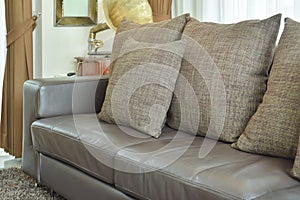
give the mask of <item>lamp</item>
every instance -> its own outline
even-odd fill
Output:
[[[100,23],[90,29],[90,32],[88,42],[88,50],[89,54],[95,54],[99,48],[103,47],[103,41],[95,39],[97,33],[105,30],[110,28],[115,31],[123,18],[124,17],[134,22],[141,24],[153,22],[152,11],[151,7],[148,0],[103,0],[102,5],[103,12],[105,17],[106,23]]]

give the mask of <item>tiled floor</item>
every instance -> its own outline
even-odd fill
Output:
[[[20,167],[21,165],[21,159],[19,158],[15,159],[15,157],[10,155],[4,151],[4,150],[0,148],[0,169],[12,167]]]

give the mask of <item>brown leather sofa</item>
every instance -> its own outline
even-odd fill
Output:
[[[105,94],[108,78],[104,77],[63,78],[59,79],[40,79],[27,81],[24,86],[24,122],[23,157],[23,170],[36,179],[38,183],[47,186],[68,199],[189,199],[296,199],[300,199],[300,182],[290,177],[289,172],[292,167],[293,162],[289,160],[246,153],[231,148],[229,143],[218,142],[211,152],[204,158],[199,159],[199,149],[204,139],[183,133],[177,138],[173,137],[178,133],[171,128],[165,127],[160,138],[140,137],[122,132],[124,128],[98,121],[95,114],[100,110]],[[170,162],[165,162],[175,154],[182,155]],[[174,144],[165,148],[170,143]],[[136,132],[128,128],[126,130]]]

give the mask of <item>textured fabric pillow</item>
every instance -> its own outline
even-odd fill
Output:
[[[199,118],[197,134],[204,136],[208,132],[209,126],[218,127],[223,127],[222,131],[212,128],[212,132],[206,136],[228,142],[235,142],[246,126],[250,118],[254,113],[261,102],[266,89],[266,83],[268,72],[272,62],[275,46],[281,19],[281,15],[277,15],[264,20],[251,20],[233,24],[220,24],[200,22],[195,19],[191,19],[187,24],[183,33],[183,38],[192,38],[207,54],[209,58],[204,58],[195,66],[191,65],[184,57],[180,73],[185,77],[193,88],[199,104]],[[187,109],[189,102],[194,101],[184,93],[186,85],[179,81],[176,83],[175,94],[179,95],[173,98],[169,112],[167,122],[170,127],[177,129],[180,127],[183,131],[193,132],[187,116],[182,116],[181,111]],[[208,77],[205,81],[195,68],[200,68],[204,71],[210,71],[214,74],[212,65],[215,65],[222,78],[225,88],[226,99],[224,98],[225,109],[225,122],[219,119],[220,125],[216,122],[212,123],[211,118],[212,114],[216,117],[223,117],[217,113],[218,108],[211,108],[211,94],[218,95],[219,91],[215,88],[207,88],[207,82],[215,82],[214,76]],[[189,51],[187,43],[185,55],[193,53],[195,58],[203,56],[203,52],[195,52]],[[185,100],[180,107],[179,99]],[[207,62],[211,59],[211,63]]]
[[[263,98],[263,101],[249,122],[245,130],[236,143],[231,146],[249,152],[289,158],[295,158],[300,130],[300,47],[300,24],[292,20],[287,18],[285,22],[285,27],[282,35],[280,39],[278,47],[275,53],[274,62],[271,69],[266,92]]]
[[[148,134],[156,138],[160,136],[163,127],[165,123],[166,114],[170,104],[181,64],[182,58],[185,48],[185,41],[181,40],[163,44],[145,43],[136,42],[134,39],[128,39],[124,44],[120,52],[119,58],[116,60],[114,69],[109,80],[105,98],[99,117],[102,120],[111,123],[122,125],[130,126],[140,131]]]
[[[125,18],[123,19],[118,27],[114,41],[112,50],[110,70],[112,71],[114,67],[114,62],[118,57],[120,50],[122,47],[124,42],[130,37],[137,41],[141,42],[154,43],[165,43],[180,40],[182,35],[182,32],[186,24],[190,19],[190,14],[185,14],[172,19],[166,20],[161,22],[151,23],[141,25],[128,20]]]
[[[296,157],[294,163],[294,165],[291,171],[291,175],[296,178],[300,180],[300,138],[299,136],[299,140],[298,147]]]

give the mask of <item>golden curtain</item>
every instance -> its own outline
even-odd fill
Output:
[[[171,10],[172,0],[148,0],[150,5],[151,5],[153,16],[153,21],[156,22],[157,22],[169,19],[171,18]]]
[[[27,80],[33,78],[33,66],[32,43],[32,32],[35,26],[35,21],[32,16],[32,0],[5,0],[6,21],[7,31],[7,54],[3,87],[3,97],[1,119],[0,146],[13,155],[17,157],[21,157],[22,147],[22,127],[23,115],[22,117],[23,109],[23,83]]]

